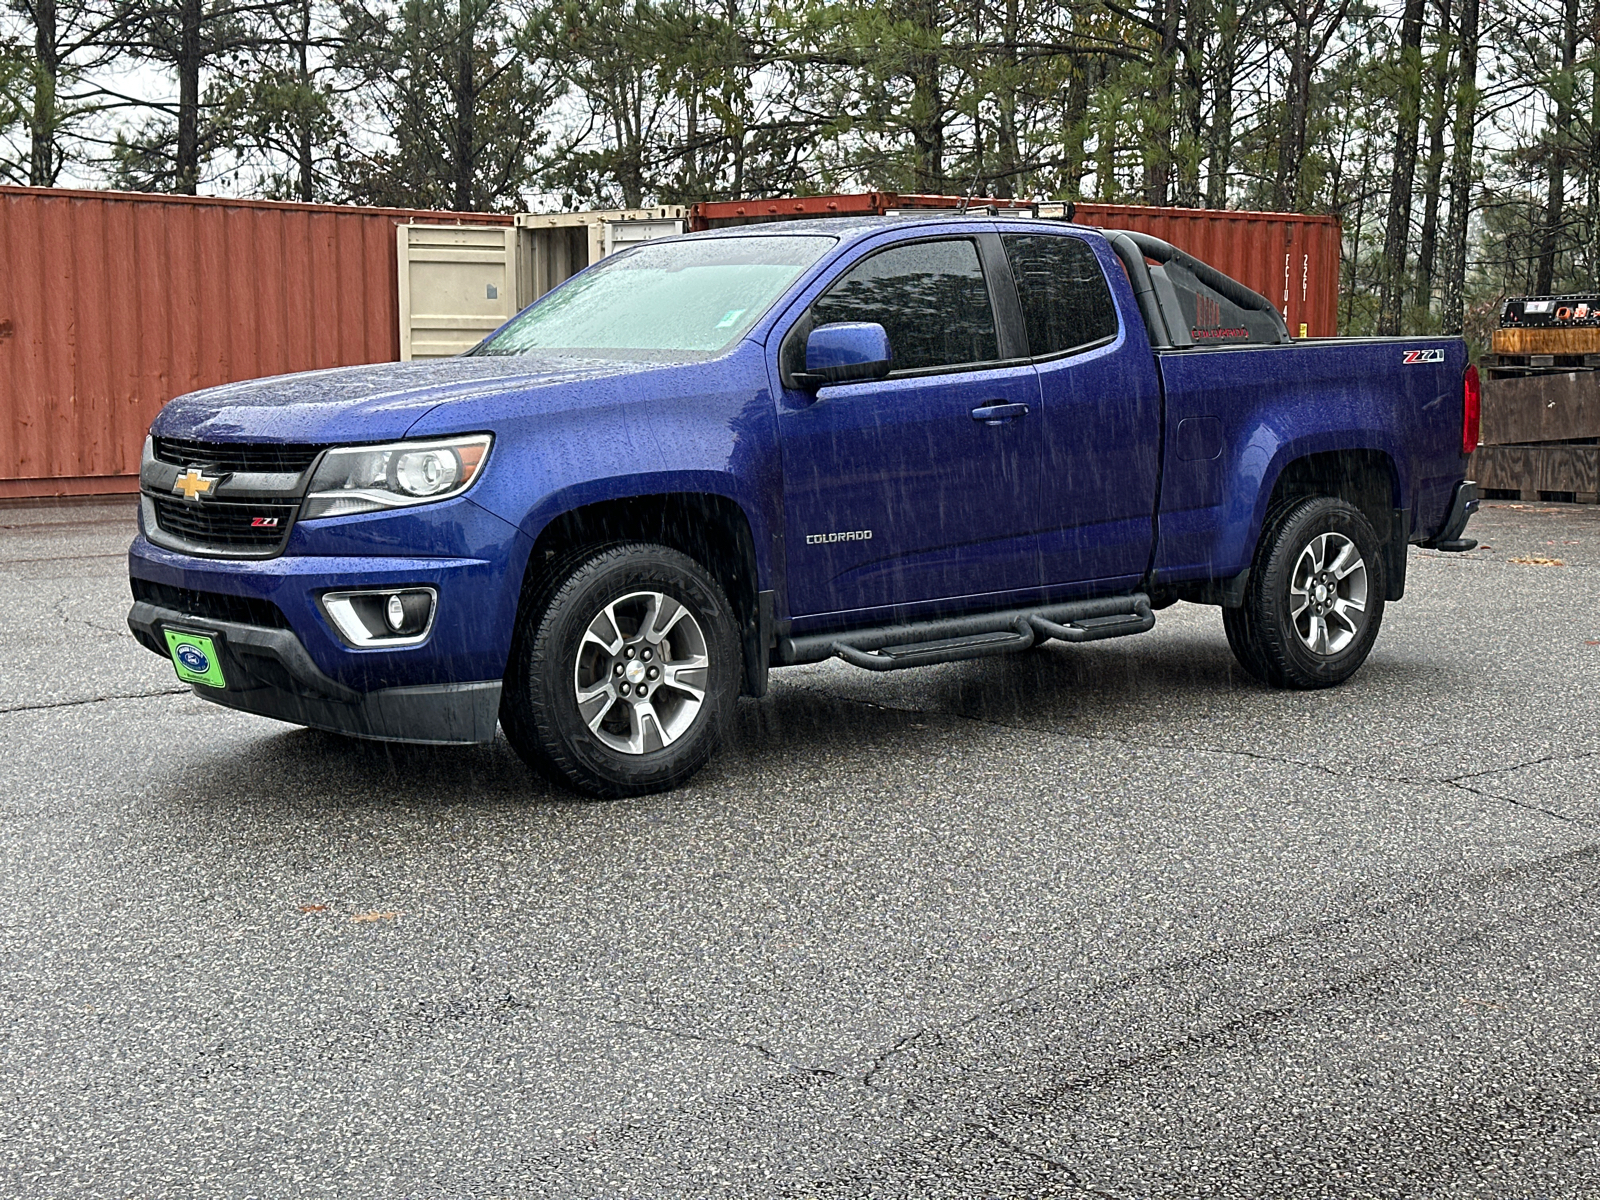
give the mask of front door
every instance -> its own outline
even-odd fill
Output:
[[[952,598],[1025,592],[1040,585],[1034,511],[1041,484],[1039,386],[1036,370],[1023,358],[1005,359],[1008,341],[996,324],[995,306],[976,237],[946,237],[894,244],[856,261],[813,303],[797,332],[838,321],[877,321],[888,333],[894,370],[882,381],[825,387],[813,397],[787,389],[780,410],[791,612],[795,616],[850,612]]]

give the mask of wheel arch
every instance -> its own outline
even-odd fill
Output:
[[[751,521],[737,501],[721,493],[677,491],[625,496],[596,501],[565,510],[548,520],[535,538],[522,585],[519,608],[538,602],[557,578],[582,551],[626,541],[649,541],[681,552],[703,566],[722,587],[740,629],[744,655],[743,692],[759,696],[765,693],[772,611],[770,594],[760,591],[759,567]]]
[[[1329,496],[1343,500],[1362,512],[1372,526],[1383,549],[1386,585],[1385,600],[1396,601],[1403,597],[1410,524],[1400,473],[1394,458],[1385,449],[1357,448],[1320,451],[1301,455],[1283,463],[1261,514],[1260,530],[1264,531],[1271,516],[1286,505],[1310,496]]]

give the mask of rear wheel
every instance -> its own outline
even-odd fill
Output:
[[[1368,656],[1382,621],[1386,583],[1380,542],[1368,519],[1349,503],[1329,497],[1313,497],[1281,508],[1263,531],[1241,608],[1223,610],[1224,627],[1236,658],[1248,673],[1275,686],[1305,689],[1338,685],[1355,673]]]
[[[521,614],[502,702],[501,723],[514,749],[533,767],[588,795],[614,797],[668,790],[681,784],[702,767],[718,746],[738,692],[740,669],[738,629],[720,587],[695,561],[658,544],[631,544],[606,548],[576,565]]]

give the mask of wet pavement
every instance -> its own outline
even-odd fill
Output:
[[[1585,1196],[1600,1168],[1600,507],[1495,503],[1471,527],[1487,547],[1462,557],[1412,550],[1408,599],[1390,607],[1370,663],[1344,688],[1296,695],[1259,687],[1232,664],[1216,609],[1177,605],[1142,637],[874,677],[837,663],[777,672],[769,698],[742,702],[736,742],[680,793],[626,802],[582,802],[533,778],[505,746],[429,751],[350,742],[205,705],[125,632],[128,504],[0,509],[0,1193],[8,1196],[739,1197]]]

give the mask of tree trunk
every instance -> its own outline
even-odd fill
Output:
[[[1112,105],[1102,105],[1099,127],[1096,131],[1096,152],[1095,163],[1096,185],[1096,200],[1101,203],[1116,203],[1118,196],[1115,173],[1117,141],[1120,123],[1118,111]]]
[[[1285,211],[1297,211],[1300,206],[1300,178],[1306,150],[1309,98],[1312,70],[1311,37],[1311,18],[1303,3],[1291,13],[1293,23],[1289,68],[1286,84],[1282,125],[1278,143],[1278,160],[1274,183],[1276,208]]]
[[[1237,0],[1221,0],[1216,14],[1217,38],[1217,54],[1212,74],[1213,112],[1208,139],[1207,206],[1214,209],[1226,208],[1228,178],[1234,141],[1234,89],[1238,68],[1240,24]]]
[[[1433,93],[1428,122],[1429,150],[1425,168],[1424,213],[1415,286],[1415,305],[1425,311],[1431,308],[1436,258],[1440,188],[1444,157],[1444,128],[1447,121],[1450,86],[1449,58],[1450,54],[1451,0],[1439,0],[1440,19],[1438,45],[1432,76]]]
[[[179,10],[179,51],[175,65],[179,84],[176,147],[173,190],[178,193],[193,195],[197,193],[199,170],[199,107],[200,75],[204,54],[202,44],[203,14],[203,0],[181,0]]]
[[[1152,85],[1149,98],[1149,113],[1146,135],[1145,184],[1145,203],[1156,207],[1168,204],[1173,160],[1171,140],[1173,83],[1178,35],[1179,0],[1157,0],[1159,6],[1153,14],[1160,31],[1159,56],[1151,69]]]
[[[645,187],[643,98],[640,88],[647,85],[634,80],[635,86],[626,83],[619,88],[614,125],[618,157],[617,175],[625,209],[642,207]]]
[[[1591,96],[1590,141],[1588,149],[1588,263],[1588,285],[1590,292],[1600,290],[1600,0],[1596,0],[1590,21],[1591,63]]]
[[[1406,276],[1406,263],[1420,117],[1421,41],[1423,18],[1423,0],[1406,0],[1401,30],[1397,128],[1382,268],[1378,334],[1395,336],[1401,332]]]
[[[1180,134],[1177,152],[1175,204],[1184,207],[1198,207],[1201,201],[1200,170],[1205,133],[1202,111],[1204,75],[1202,32],[1208,23],[1204,0],[1185,0],[1182,48],[1182,71],[1179,81],[1178,109]]]
[[[1451,170],[1449,211],[1446,238],[1448,266],[1442,305],[1443,328],[1446,333],[1460,334],[1464,327],[1464,291],[1467,244],[1473,174],[1473,144],[1478,98],[1476,83],[1479,31],[1479,0],[1463,0],[1460,24]]]
[[[940,78],[941,55],[931,45],[940,41],[938,22],[939,9],[934,0],[917,0],[911,7],[911,14],[922,40],[922,46],[911,56],[912,94],[910,121],[914,153],[913,177],[915,191],[927,194],[943,193],[945,187],[944,166],[944,101]]]
[[[1015,185],[1020,165],[1020,151],[1017,133],[1015,83],[1018,59],[1019,0],[1006,0],[1002,36],[1002,68],[995,100],[997,109],[994,183],[994,196],[1010,200],[1015,194]]]
[[[473,55],[473,14],[469,10],[470,0],[459,0],[455,48],[456,64],[455,94],[453,206],[456,211],[474,211],[475,107],[476,96]]]
[[[1359,287],[1360,256],[1366,211],[1366,204],[1371,185],[1371,169],[1370,157],[1373,143],[1369,137],[1362,140],[1362,165],[1356,200],[1356,214],[1352,242],[1349,283],[1345,291],[1345,309],[1342,327],[1348,331],[1353,315],[1354,298]]]
[[[312,83],[309,62],[309,46],[312,12],[312,0],[301,0],[299,39],[296,47],[298,74],[302,95],[303,110],[296,131],[299,180],[298,195],[303,202],[312,202],[315,198],[313,127],[310,104],[310,96]]]
[[[1547,196],[1538,251],[1538,264],[1535,292],[1548,295],[1554,287],[1554,270],[1563,216],[1565,185],[1565,163],[1570,124],[1572,120],[1573,74],[1578,36],[1578,0],[1565,0],[1564,8],[1561,71],[1552,88],[1556,102],[1555,121],[1550,131]]]
[[[1066,90],[1063,117],[1064,174],[1069,182],[1067,198],[1075,202],[1082,199],[1082,178],[1088,172],[1085,158],[1086,126],[1089,82],[1086,76],[1090,66],[1089,62],[1079,61],[1072,64]]]
[[[34,186],[50,186],[55,183],[59,170],[59,160],[55,138],[57,123],[56,103],[59,71],[57,39],[57,8],[55,0],[37,0],[34,9],[35,37],[35,62],[33,66],[33,102],[30,127],[29,183]]]

